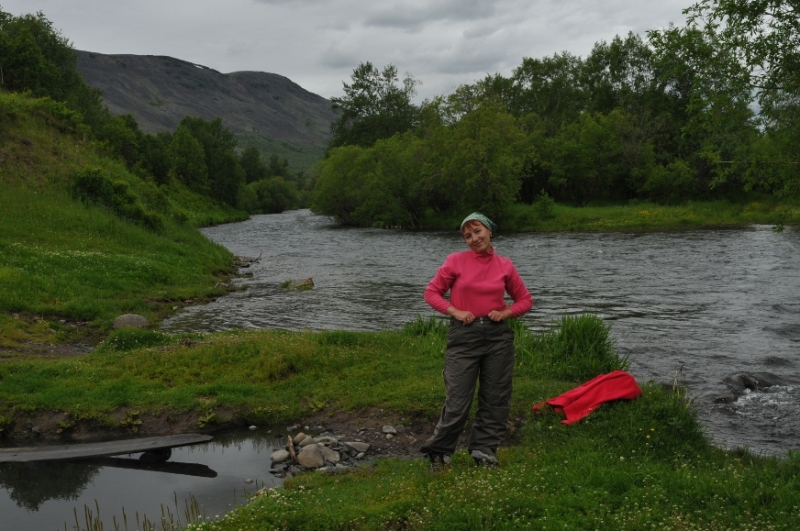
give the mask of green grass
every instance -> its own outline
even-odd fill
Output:
[[[234,272],[232,256],[222,247],[212,243],[197,231],[196,226],[244,219],[247,215],[193,193],[175,182],[165,187],[127,171],[123,163],[104,157],[93,143],[87,141],[88,133],[77,116],[49,99],[34,99],[0,92],[0,258],[0,348],[13,349],[27,342],[70,342],[108,327],[113,318],[122,313],[137,312],[156,322],[186,300],[201,300],[226,293],[224,283]],[[116,211],[101,202],[81,201],[73,197],[77,177],[91,175],[113,186],[126,207]],[[87,330],[61,326],[63,320],[91,323]],[[125,212],[136,214],[132,220],[125,217]]]
[[[556,204],[548,215],[543,216],[535,205],[516,204],[509,208],[504,218],[496,220],[502,231],[518,232],[558,232],[565,231],[590,232],[673,230],[708,228],[740,227],[750,224],[765,224],[781,227],[786,224],[800,225],[800,202],[787,200],[781,201],[771,196],[753,194],[749,200],[740,202],[724,201],[691,201],[681,205],[662,205],[645,202],[634,202],[623,205],[605,205],[578,207]],[[461,219],[450,215],[429,214],[422,224],[427,228],[452,229],[460,225]]]
[[[12,359],[0,364],[0,415],[11,416],[17,411],[60,410],[78,418],[103,419],[121,407],[134,407],[143,412],[180,411],[195,409],[231,408],[240,412],[240,420],[274,424],[291,421],[320,410],[357,410],[376,406],[423,418],[434,418],[444,396],[441,375],[447,329],[439,326],[422,330],[411,325],[402,331],[367,333],[338,331],[324,332],[238,331],[206,335],[174,336],[152,331],[127,330],[113,331],[94,353],[66,360],[38,359]],[[517,326],[518,342],[524,352],[518,359],[518,390],[525,398],[515,404],[514,415],[524,415],[531,400],[540,400],[582,378],[581,366],[558,355],[547,354],[541,349],[553,347],[548,338],[564,336],[557,331],[535,336]],[[599,332],[606,335],[609,329],[595,316],[564,319],[571,328],[565,332],[579,343]],[[594,367],[603,372],[625,367],[626,361],[610,351]],[[530,363],[532,357],[542,357],[541,363]]]

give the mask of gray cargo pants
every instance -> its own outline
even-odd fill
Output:
[[[494,322],[486,318],[481,318],[466,326],[453,318],[449,327],[445,364],[443,373],[446,391],[446,400],[432,437],[425,442],[420,451],[427,454],[433,453],[450,455],[455,452],[458,438],[468,417],[476,386],[479,381],[478,406],[468,444],[468,450],[490,451],[493,456],[505,433],[510,407],[514,361],[514,334],[505,322]]]

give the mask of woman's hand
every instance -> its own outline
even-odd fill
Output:
[[[459,310],[454,307],[455,306],[450,306],[447,311],[447,314],[460,321],[465,325],[469,325],[474,321],[475,317],[472,312]]]
[[[492,321],[499,322],[509,318],[513,317],[513,313],[510,308],[506,308],[500,311],[496,310],[489,312],[488,316]]]

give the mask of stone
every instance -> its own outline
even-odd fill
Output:
[[[130,328],[141,329],[150,328],[150,323],[147,318],[137,314],[123,314],[114,319],[112,327],[118,329]]]
[[[281,449],[274,451],[271,455],[271,460],[273,464],[282,463],[286,461],[290,458],[290,453],[286,450]]]
[[[314,283],[313,278],[309,277],[309,278],[302,280],[288,280],[281,283],[279,285],[280,288],[290,290],[295,290],[302,291],[309,290],[314,288]]]
[[[385,437],[387,438],[385,439],[391,439],[395,436],[393,434],[389,433],[387,433]]]
[[[300,432],[293,438],[293,442],[295,445],[299,445],[302,441],[306,439],[306,434],[302,432]]]
[[[368,451],[370,447],[369,443],[358,442],[343,442],[342,444],[344,448],[351,452],[356,453],[360,453]]]
[[[400,425],[395,428],[397,433],[400,434],[402,434],[406,432],[406,427],[402,425]]]
[[[327,447],[323,446],[319,446],[321,452],[323,456],[324,461],[332,464],[336,464],[341,461],[341,457],[339,453]]]
[[[317,440],[313,437],[307,436],[300,442],[298,446],[302,448],[312,444],[317,444]]]
[[[249,426],[249,430],[251,431],[255,431],[257,428],[258,427],[254,425],[250,425],[252,426]]]
[[[316,444],[310,444],[302,449],[300,453],[297,455],[297,459],[300,464],[306,468],[312,469],[324,466],[325,462],[320,446]]]
[[[334,437],[330,436],[324,436],[316,439],[318,444],[329,445],[333,446],[337,444],[338,444],[338,439]]]
[[[365,452],[362,452],[356,455],[356,459],[363,459],[365,456]]]
[[[388,425],[384,425],[386,426],[383,426],[382,431],[384,434],[393,434],[391,435],[397,434],[397,430],[392,426]]]
[[[732,393],[727,393],[725,394],[715,397],[713,401],[716,403],[732,403],[736,401],[737,399],[736,395]]]

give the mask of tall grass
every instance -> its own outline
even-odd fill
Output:
[[[627,370],[629,366],[627,358],[620,356],[615,349],[614,341],[610,336],[610,326],[594,315],[580,315],[578,316],[564,316],[546,332],[539,334],[532,334],[520,329],[521,322],[515,324],[515,344],[518,362],[517,370],[523,374],[544,378],[577,381],[586,381],[598,375],[616,370]]]

